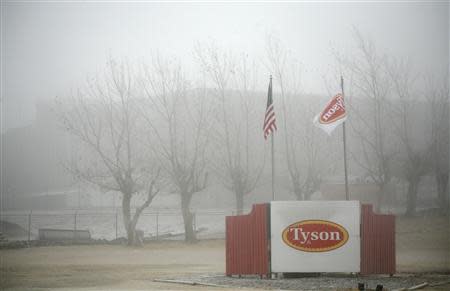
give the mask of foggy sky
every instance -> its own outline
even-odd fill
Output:
[[[196,79],[196,67],[193,61],[193,47],[197,41],[203,42],[214,40],[220,47],[234,51],[246,53],[262,62],[265,55],[265,38],[267,34],[277,35],[303,65],[302,85],[306,93],[327,92],[321,76],[334,70],[334,62],[330,50],[335,49],[347,53],[352,52],[352,26],[357,27],[363,35],[371,38],[379,49],[393,55],[408,57],[420,71],[436,71],[448,66],[449,42],[448,2],[416,3],[263,3],[98,3],[59,3],[3,2],[1,7],[2,130],[25,125],[33,121],[35,100],[70,95],[71,90],[84,86],[84,80],[102,70],[109,55],[115,58],[125,57],[133,62],[149,58],[151,54],[157,52],[178,57],[189,71],[189,79]],[[266,90],[266,77],[271,73],[260,69],[261,90]]]

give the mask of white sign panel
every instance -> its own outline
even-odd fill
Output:
[[[272,272],[360,272],[360,201],[273,201],[270,206],[271,236],[271,264]]]

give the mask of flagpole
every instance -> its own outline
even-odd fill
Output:
[[[274,135],[272,132],[271,137],[271,146],[272,164],[272,199],[274,202],[275,198],[274,184],[275,172],[274,155]]]
[[[345,189],[346,199],[348,202],[349,198],[348,177],[347,166],[347,160],[346,141],[346,123],[344,120],[343,125],[343,138],[344,158],[344,164],[345,184]],[[345,101],[344,90],[344,80],[342,74],[341,77],[341,92],[344,99]]]
[[[274,133],[272,130],[271,135],[271,155],[272,181],[272,201],[276,200],[275,199],[274,181],[275,177],[275,172],[274,153]],[[272,75],[270,75],[270,86],[272,89]]]

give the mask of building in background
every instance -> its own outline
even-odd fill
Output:
[[[41,205],[56,206],[62,203],[57,201],[61,199],[50,193],[61,193],[70,192],[72,188],[76,188],[76,183],[70,174],[65,169],[65,165],[71,159],[73,148],[68,135],[59,127],[58,118],[52,108],[50,101],[39,101],[36,106],[36,117],[33,123],[24,127],[8,129],[2,136],[2,155],[1,168],[2,182],[1,189],[2,209],[22,209]],[[47,195],[46,202],[35,204],[34,199],[40,195]]]

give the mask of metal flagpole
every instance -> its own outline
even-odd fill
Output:
[[[274,154],[274,133],[272,129],[271,136],[271,155],[272,173],[272,199],[274,202],[275,198],[274,183],[275,173]],[[272,80],[272,75],[270,75],[270,83],[272,103],[273,105],[273,99]]]
[[[275,172],[274,155],[274,135],[272,131],[271,138],[271,149],[272,167],[272,199],[274,202],[275,198],[274,184]]]
[[[344,158],[344,163],[345,183],[345,189],[346,199],[348,202],[349,198],[348,177],[347,166],[347,160],[346,141],[346,125],[344,120],[343,125],[343,138]],[[344,80],[342,74],[341,76],[341,92],[345,103],[344,88]]]

